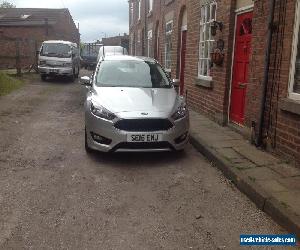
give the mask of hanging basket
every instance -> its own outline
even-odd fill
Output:
[[[218,66],[222,66],[224,59],[224,53],[219,49],[215,49],[214,51],[210,53],[211,57],[211,59],[212,63],[213,63]]]

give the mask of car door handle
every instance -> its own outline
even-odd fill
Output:
[[[240,82],[238,83],[238,87],[242,89],[245,88],[246,88],[246,87],[248,83],[244,83]]]

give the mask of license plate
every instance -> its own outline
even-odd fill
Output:
[[[50,69],[50,71],[49,69],[50,73],[58,73],[58,70],[56,69]]]
[[[127,141],[130,142],[158,142],[162,141],[162,134],[128,134],[127,137]]]

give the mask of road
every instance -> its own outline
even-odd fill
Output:
[[[281,228],[242,194],[216,169],[189,144],[184,153],[126,154],[105,154],[97,153],[89,155],[84,151],[83,87],[77,83],[70,83],[60,80],[41,82],[37,77],[32,83],[10,95],[0,98],[0,249],[215,249],[239,249],[239,234],[244,233],[285,233]]]

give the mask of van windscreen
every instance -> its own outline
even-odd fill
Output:
[[[62,44],[58,43],[57,44],[53,43],[46,43],[42,45],[41,55],[44,56],[53,57],[70,58],[72,54],[71,48],[70,46],[66,44]]]

